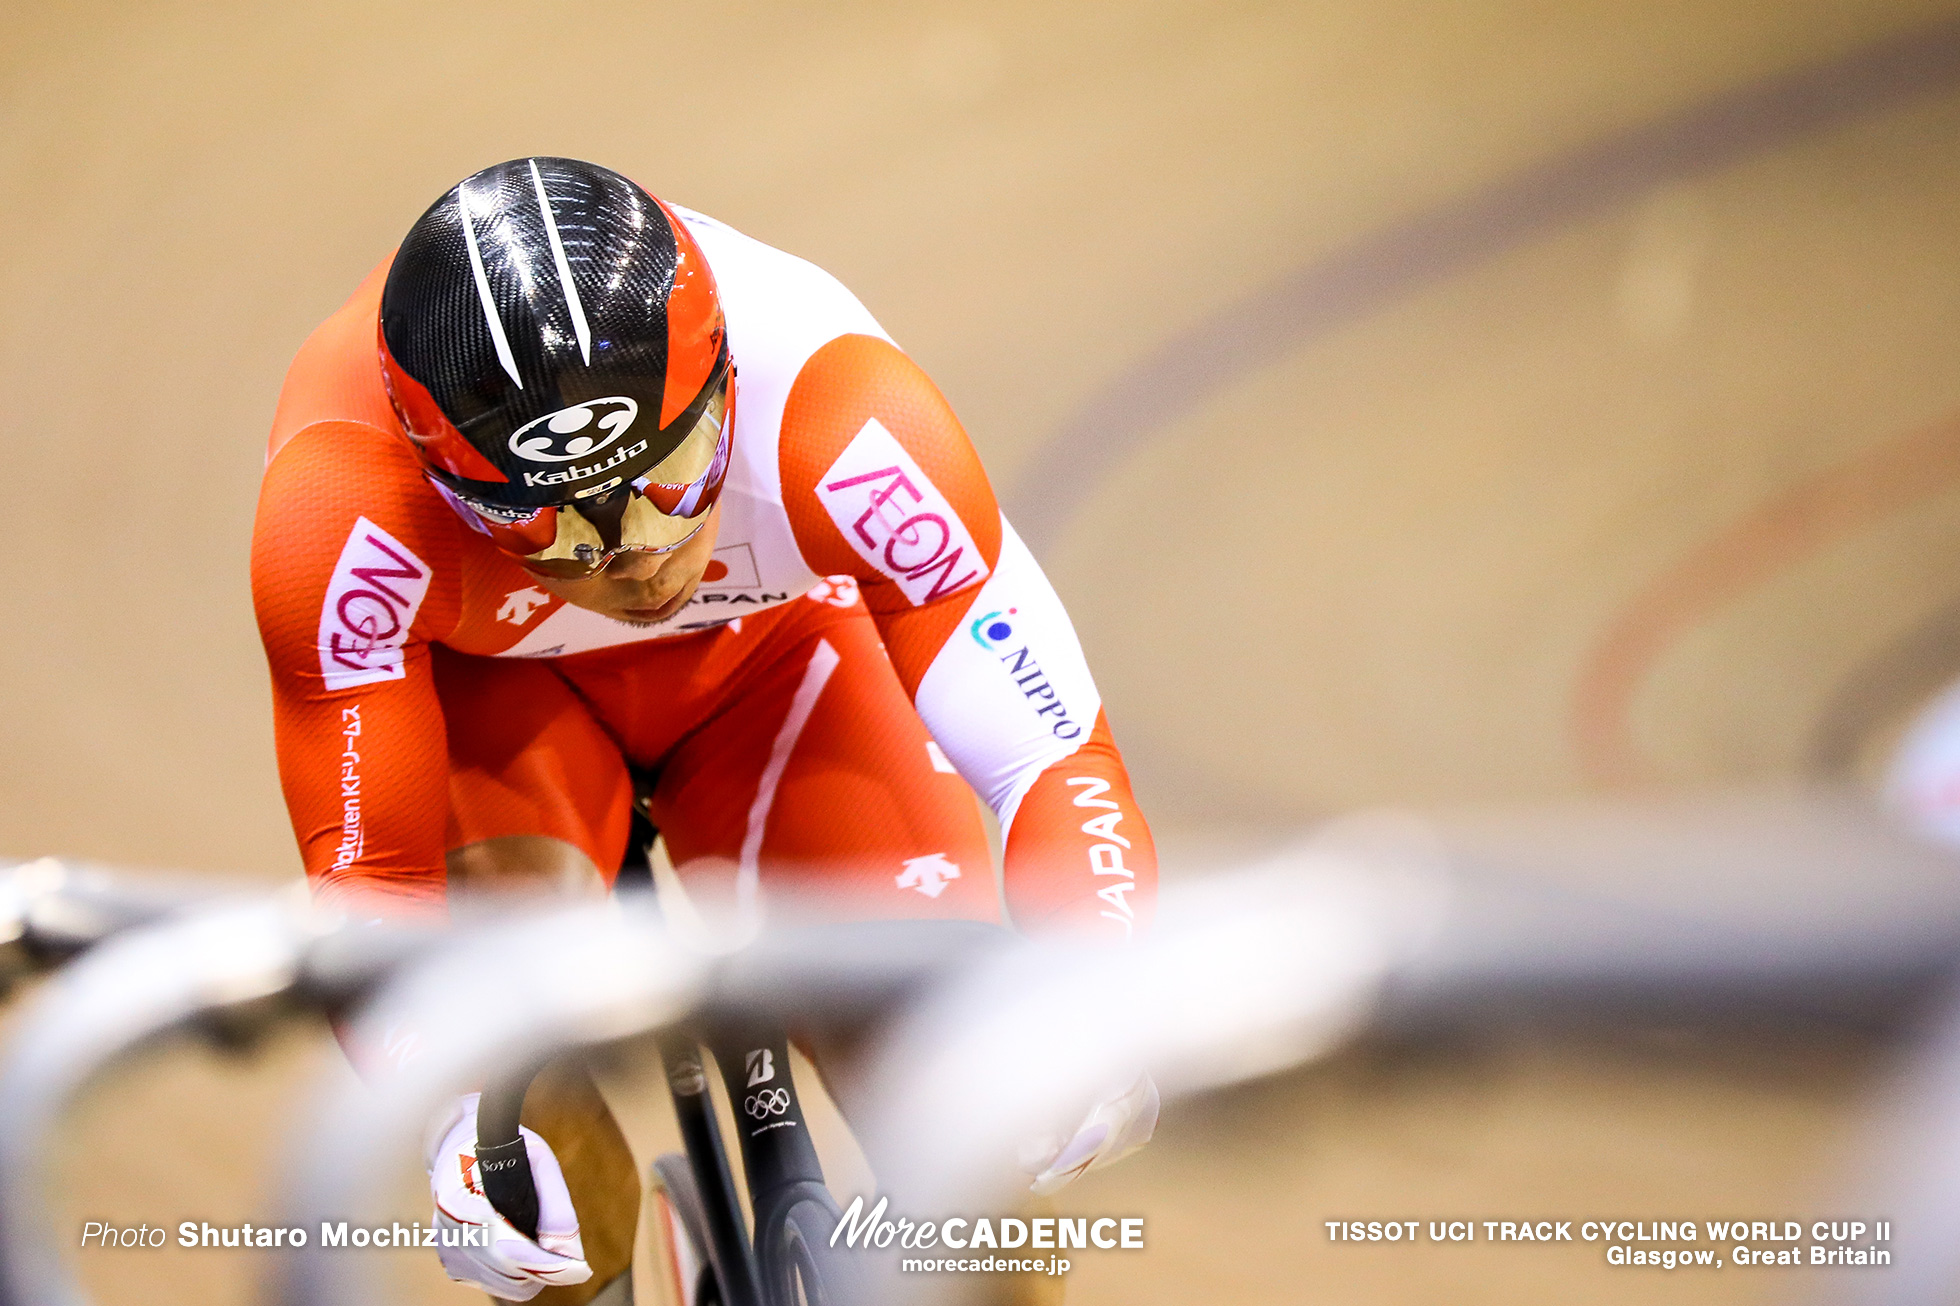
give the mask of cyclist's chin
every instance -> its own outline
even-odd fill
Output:
[[[649,604],[636,598],[624,601],[612,600],[598,603],[580,604],[620,622],[641,626],[651,626],[663,624],[679,614],[691,598],[699,583],[697,576],[667,599]]]
[[[656,625],[671,619],[684,607],[700,583],[700,568],[690,568],[679,577],[674,576],[676,568],[669,566],[653,577],[651,586],[643,581],[628,582],[602,575],[578,580],[552,579],[538,581],[544,588],[571,605],[622,622],[635,625]],[[677,578],[683,582],[676,587],[673,583]]]

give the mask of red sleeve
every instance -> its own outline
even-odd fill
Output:
[[[446,886],[444,859],[448,804],[445,732],[430,669],[429,641],[451,629],[457,620],[457,521],[421,478],[411,453],[396,435],[354,422],[318,422],[294,434],[267,467],[253,537],[252,576],[255,609],[271,672],[276,740],[282,785],[309,878],[322,899],[379,898],[385,910],[425,908],[442,903]]]
[[[967,609],[974,588],[988,575],[1000,555],[1000,512],[980,460],[947,401],[923,370],[893,344],[874,336],[850,334],[831,340],[807,360],[786,400],[779,449],[784,501],[804,557],[819,574],[855,576],[902,682],[910,695]]]
[[[1024,796],[1008,833],[1005,851],[1005,890],[1009,915],[1023,932],[1036,937],[1064,936],[1094,939],[1128,939],[1147,928],[1153,915],[1157,881],[1157,861],[1153,838],[1132,794],[1127,772],[1101,713],[1088,740],[1074,752],[1044,769]]]
[[[856,577],[903,685],[944,750],[1000,817],[1005,830],[1005,888],[1010,916],[1025,933],[1127,940],[1150,916],[1156,885],[1155,851],[1065,613],[1025,547],[1007,531],[978,456],[946,400],[920,368],[888,341],[868,335],[842,335],[817,350],[804,365],[785,404],[779,456],[785,505],[806,560],[820,573]],[[1042,647],[995,647],[963,633],[976,604],[1014,615],[999,628],[1038,632]],[[1064,718],[1063,679],[1085,726]],[[1003,710],[970,707],[989,693],[1004,693]],[[922,693],[928,671],[939,683]]]

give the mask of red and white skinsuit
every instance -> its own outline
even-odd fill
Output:
[[[667,623],[636,627],[560,602],[453,511],[424,478],[382,386],[375,334],[386,263],[304,345],[288,376],[274,425],[253,543],[254,600],[271,668],[282,784],[315,892],[400,909],[443,901],[446,850],[498,835],[549,835],[578,846],[609,876],[625,849],[631,788],[626,761],[657,775],[650,812],[685,883],[707,893],[817,895],[841,915],[1001,918],[1001,904],[970,785],[994,809],[1005,836],[1005,911],[1024,932],[1124,939],[1147,922],[1155,893],[1155,853],[1076,638],[1058,597],[1000,512],[976,455],[942,395],[846,289],[822,270],[698,215],[678,211],[716,277],[737,372],[736,430],[712,560],[695,598]]]

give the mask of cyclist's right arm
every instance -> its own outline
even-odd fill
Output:
[[[454,627],[458,613],[456,519],[428,489],[401,437],[362,423],[331,421],[311,424],[284,443],[266,470],[255,527],[252,564],[254,604],[271,671],[275,732],[282,787],[309,878],[318,898],[381,913],[440,910],[446,894],[444,859],[448,805],[445,729],[430,667],[429,642]]]

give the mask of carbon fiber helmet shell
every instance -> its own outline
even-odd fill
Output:
[[[712,271],[682,223],[654,197],[620,174],[587,162],[542,156],[501,163],[469,176],[432,205],[403,238],[385,282],[377,327],[383,377],[396,411],[428,474],[455,491],[493,505],[520,510],[579,502],[617,489],[654,467],[687,437],[721,384],[733,382],[724,322]]]

